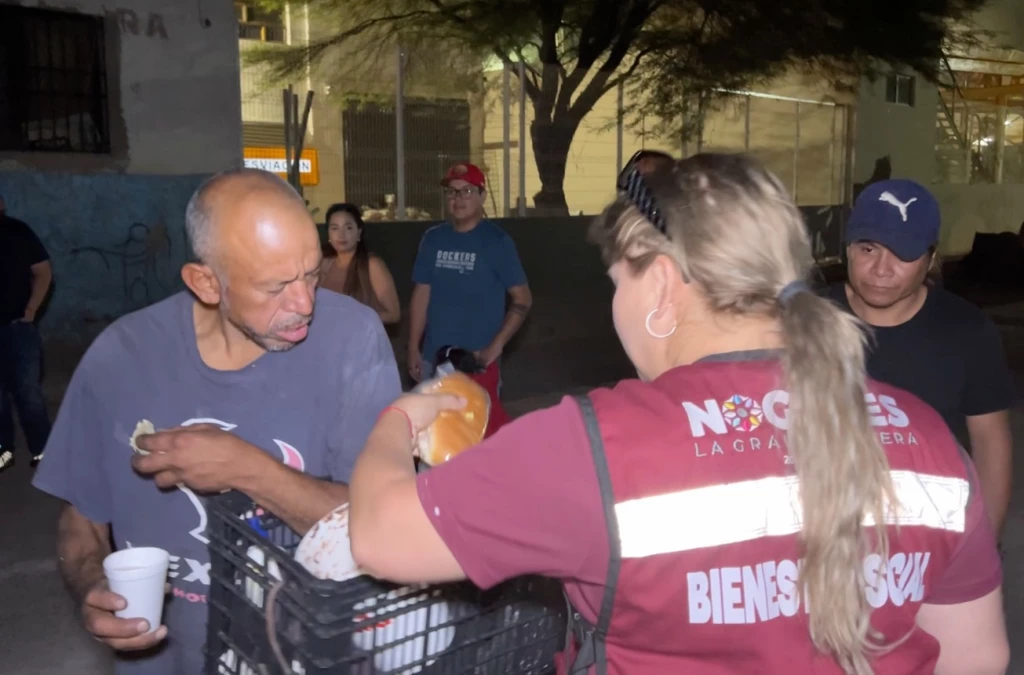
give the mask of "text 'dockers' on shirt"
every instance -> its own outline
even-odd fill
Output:
[[[435,267],[459,271],[460,273],[471,272],[475,269],[476,258],[477,256],[476,252],[469,252],[438,250],[436,260]]]
[[[809,611],[809,603],[800,597],[797,582],[802,561],[781,560],[740,567],[725,567],[687,573],[688,619],[691,624],[753,624],[796,615],[799,610]],[[871,554],[864,559],[862,579],[866,598],[870,606],[877,609],[887,604],[901,606],[907,602],[921,602],[925,594],[924,580],[930,558],[929,552],[900,553],[891,556],[886,566],[881,555]]]

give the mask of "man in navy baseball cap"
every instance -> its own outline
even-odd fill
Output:
[[[867,371],[872,378],[912,393],[936,410],[963,445],[973,453],[982,495],[994,530],[998,533],[1006,517],[1012,488],[1012,440],[1008,411],[1018,400],[1012,374],[1006,363],[998,331],[992,321],[975,306],[929,281],[930,272],[938,269],[937,247],[940,229],[940,208],[934,196],[923,186],[910,180],[888,180],[868,185],[856,201],[846,231],[848,281],[831,289],[831,298],[872,327],[873,339],[867,358]],[[882,443],[910,442],[892,439]]]
[[[866,187],[856,202],[848,223],[846,233],[846,243],[871,242],[882,245],[906,263],[917,260],[936,247],[938,243],[940,230],[940,211],[938,203],[932,194],[923,186],[911,180],[896,179],[877,182]]]

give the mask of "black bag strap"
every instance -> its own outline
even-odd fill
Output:
[[[606,639],[610,627],[621,566],[621,549],[618,524],[615,512],[615,497],[600,429],[593,403],[588,394],[574,397],[580,409],[587,432],[596,473],[601,494],[608,537],[610,554],[603,598],[596,625],[591,625],[577,613],[566,597],[569,608],[569,618],[567,627],[566,656],[567,660],[574,635],[578,644],[578,652],[572,663],[567,663],[569,674],[582,673],[594,664],[597,675],[605,675],[607,671]]]

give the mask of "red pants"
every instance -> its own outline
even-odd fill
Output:
[[[490,410],[488,426],[485,434],[485,438],[489,437],[495,433],[510,420],[500,401],[499,392],[501,378],[499,365],[495,362],[488,366],[483,373],[468,375],[472,379],[486,390],[490,399]]]

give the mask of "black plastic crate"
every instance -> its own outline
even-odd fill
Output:
[[[316,579],[291,557],[301,538],[272,515],[257,508],[248,497],[234,491],[208,500],[211,571],[206,669],[209,675],[413,675],[539,675],[553,671],[553,657],[562,647],[565,634],[565,605],[558,582],[537,577],[522,577],[485,592],[468,583],[402,586],[362,576],[341,582]],[[275,635],[277,655],[269,635]]]

